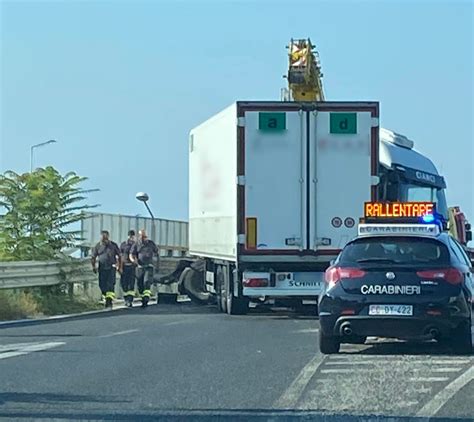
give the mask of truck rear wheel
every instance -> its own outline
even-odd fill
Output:
[[[216,286],[217,296],[216,300],[217,304],[217,307],[220,312],[226,313],[227,311],[227,300],[225,292],[224,279],[222,268],[219,265],[216,270]]]
[[[224,282],[226,298],[226,310],[229,315],[243,315],[247,314],[249,306],[249,302],[248,298],[240,297],[234,297],[233,292],[232,286],[233,284],[231,279],[232,275],[229,271],[229,267],[225,267],[223,272],[224,276]]]

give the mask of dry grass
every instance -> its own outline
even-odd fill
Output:
[[[10,320],[39,317],[45,315],[50,316],[54,315],[78,313],[98,309],[102,307],[98,302],[75,297],[70,297],[57,287],[50,288],[42,288],[23,290],[0,290],[0,320]]]
[[[38,313],[38,304],[33,294],[28,292],[20,291],[19,292],[8,290],[0,290],[0,320],[22,319],[36,316]]]

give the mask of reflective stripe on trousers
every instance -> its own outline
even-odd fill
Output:
[[[142,294],[142,297],[147,297],[149,298],[152,294],[151,290],[145,289]]]
[[[113,291],[109,291],[105,293],[105,298],[108,299],[115,299],[115,293]]]

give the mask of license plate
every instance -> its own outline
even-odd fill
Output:
[[[382,305],[369,305],[369,315],[385,315],[406,316],[413,316],[413,305],[386,305],[380,304]]]

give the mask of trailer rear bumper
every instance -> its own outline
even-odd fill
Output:
[[[243,288],[242,292],[244,296],[251,297],[296,297],[319,296],[322,292],[324,285],[324,272],[262,272],[244,271],[242,281]]]
[[[318,296],[322,293],[322,288],[306,289],[297,289],[299,288],[292,289],[266,288],[247,288],[243,287],[243,296],[252,298],[253,297],[260,297],[264,296],[268,298],[281,297],[302,297],[300,296],[311,297]]]

